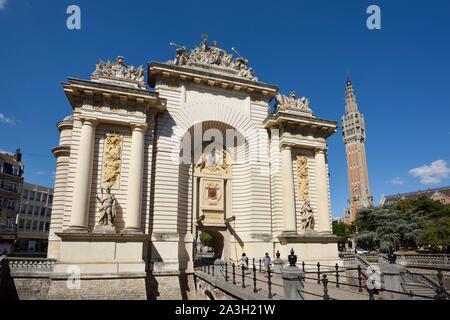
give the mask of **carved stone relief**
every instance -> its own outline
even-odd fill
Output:
[[[104,144],[103,165],[102,170],[102,187],[116,189],[119,187],[119,182],[122,154],[123,136],[118,134],[112,133],[107,133],[106,138]]]
[[[296,161],[297,167],[297,177],[298,191],[299,197],[301,201],[305,201],[309,200],[309,185],[308,164],[308,160],[306,156],[298,156]]]

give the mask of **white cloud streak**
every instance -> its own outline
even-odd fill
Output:
[[[15,124],[15,120],[12,118],[10,118],[6,116],[2,113],[0,113],[0,123],[13,124]]]
[[[399,177],[396,177],[392,178],[389,182],[390,184],[395,185],[403,185],[404,183],[404,181]]]
[[[450,172],[450,168],[447,166],[447,162],[444,160],[436,160],[429,165],[425,165],[409,170],[409,172],[412,176],[420,178],[420,182],[423,184],[437,184],[448,177]]]
[[[7,2],[7,0],[0,0],[0,10],[4,8]]]

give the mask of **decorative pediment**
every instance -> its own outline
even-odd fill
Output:
[[[176,55],[176,59],[167,62],[170,64],[182,66],[198,66],[196,67],[209,66],[216,67],[223,70],[221,71],[228,71],[234,75],[254,81],[258,80],[253,74],[253,68],[248,66],[248,61],[239,55],[235,48],[231,49],[240,56],[234,60],[233,55],[222,49],[217,47],[217,42],[215,41],[208,45],[208,39],[206,35],[202,35],[202,42],[196,47],[188,53],[186,46],[180,46],[171,41],[170,44],[177,46]]]
[[[101,82],[116,84],[141,88],[145,88],[144,74],[144,70],[142,66],[136,68],[125,63],[125,58],[119,55],[114,62],[101,60],[96,66],[96,70],[91,74],[91,79]]]
[[[276,109],[278,111],[296,111],[307,112],[312,113],[312,111],[309,107],[309,100],[305,97],[303,97],[299,99],[298,100],[296,94],[293,90],[290,95],[289,97],[279,94],[276,95],[276,102],[277,100]]]

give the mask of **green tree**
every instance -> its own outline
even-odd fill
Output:
[[[368,208],[358,211],[356,222],[355,222],[358,233],[354,236],[358,246],[370,249],[379,247],[381,251],[387,251],[390,245],[405,247],[415,247],[420,244],[431,245],[444,245],[449,243],[450,220],[450,205],[445,205],[437,201],[434,201],[426,197],[421,197],[416,200],[404,200],[400,201],[394,205],[374,208]]]
[[[200,240],[204,246],[213,247],[214,245],[214,240],[213,236],[208,233],[204,231],[203,230],[200,234]]]

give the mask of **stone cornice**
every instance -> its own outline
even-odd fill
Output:
[[[278,236],[279,241],[283,244],[294,243],[337,243],[338,241],[338,237],[332,234],[322,234],[313,232],[315,233],[313,234],[304,234],[288,235],[284,235],[282,234]]]
[[[67,97],[71,103],[74,110],[76,106],[76,98],[80,98],[91,97],[95,94],[101,95],[105,99],[117,98],[121,100],[130,100],[143,105],[152,110],[160,112],[165,110],[166,100],[160,98],[158,93],[140,89],[132,88],[86,80],[82,80],[73,78],[69,78],[69,83],[63,83],[63,87]]]
[[[254,81],[240,77],[202,70],[190,67],[172,65],[155,62],[150,62],[148,65],[148,82],[151,87],[155,87],[157,79],[168,79],[186,81],[226,89],[240,91],[263,96],[269,102],[276,94],[278,90],[277,86]]]
[[[53,150],[51,150],[54,156],[57,158],[61,156],[69,156],[70,154],[71,147],[67,145],[60,145],[62,146],[58,146],[51,149]]]
[[[55,234],[59,237],[64,241],[106,241],[129,242],[140,242],[145,241],[149,239],[150,235],[142,234],[131,234],[125,233],[105,234],[85,233],[79,232],[81,233],[69,232],[61,232]]]
[[[323,138],[327,138],[336,132],[337,126],[337,122],[310,117],[292,114],[284,112],[277,112],[276,114],[270,115],[264,120],[263,124],[266,129],[277,128],[282,128],[287,131],[291,128],[302,128],[316,130],[322,133]]]

